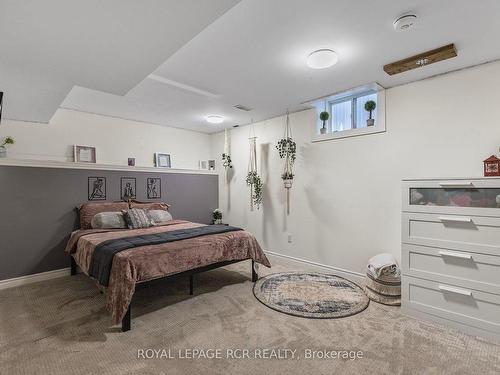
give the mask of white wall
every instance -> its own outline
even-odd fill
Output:
[[[231,155],[234,162],[234,174],[228,187],[221,182],[220,203],[226,222],[246,228],[255,234],[265,250],[303,259],[355,272],[362,273],[368,259],[379,252],[391,252],[400,260],[401,180],[406,177],[439,177],[480,176],[482,172],[482,160],[498,151],[500,144],[500,122],[498,112],[500,97],[500,63],[497,62],[390,89],[386,93],[386,133],[314,143],[310,142],[310,128],[315,122],[315,112],[311,110],[291,114],[291,123],[298,148],[298,157],[295,167],[296,177],[292,191],[290,216],[285,216],[284,191],[280,177],[283,165],[277,154],[276,143],[283,135],[284,117],[277,118],[254,125],[258,143],[258,156],[260,173],[265,184],[263,207],[259,211],[249,212],[249,190],[244,181],[247,171],[249,147],[248,142],[250,126],[231,130]],[[212,158],[219,160],[223,149],[223,133],[212,135]],[[287,242],[287,233],[292,234],[292,243]]]
[[[15,138],[16,143],[8,148],[9,158],[22,159],[73,161],[73,144],[97,147],[97,163],[108,164],[127,165],[127,157],[136,157],[136,166],[154,166],[153,153],[158,152],[171,153],[172,168],[198,169],[199,160],[208,159],[210,154],[210,135],[202,133],[145,123],[126,120],[59,108],[49,124],[36,123],[8,120],[3,119],[0,128],[0,140],[9,135]]]

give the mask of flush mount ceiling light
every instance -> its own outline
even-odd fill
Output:
[[[396,19],[393,24],[395,30],[399,32],[403,31],[407,31],[415,25],[417,21],[417,16],[414,14],[408,14],[401,16]]]
[[[328,49],[320,49],[313,52],[308,56],[307,60],[307,64],[309,68],[316,69],[322,69],[330,67],[334,65],[338,62],[338,55],[335,51]]]
[[[223,122],[224,121],[224,117],[223,116],[215,115],[209,115],[206,117],[206,121],[209,123],[214,124],[219,124]]]

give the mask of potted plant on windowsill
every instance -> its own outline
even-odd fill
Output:
[[[327,122],[329,118],[329,113],[326,111],[324,111],[320,113],[319,117],[323,124],[322,128],[320,128],[320,134],[326,134],[327,130],[326,126],[326,122]]]
[[[7,136],[4,140],[2,144],[0,146],[0,158],[6,158],[7,156],[7,148],[6,146],[14,144],[15,142],[12,136]]]
[[[367,119],[367,126],[373,126],[375,121],[376,120],[372,119],[372,114],[373,112],[376,108],[376,102],[372,100],[370,100],[365,103],[364,107],[367,112],[369,112],[369,119]]]

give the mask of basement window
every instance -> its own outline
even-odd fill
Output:
[[[382,87],[376,84],[372,84],[332,95],[328,97],[319,99],[311,103],[316,109],[317,120],[314,125],[312,142],[377,133],[385,132],[385,92]],[[370,101],[374,101],[376,107],[371,114],[372,121],[369,121],[370,117],[370,112],[365,109],[365,104]],[[320,119],[320,113],[326,111],[330,115],[328,120],[324,122]]]

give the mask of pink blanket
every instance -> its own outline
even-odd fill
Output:
[[[127,250],[117,253],[114,257],[108,287],[106,291],[107,302],[106,307],[111,312],[115,325],[121,321],[127,310],[135,290],[136,283],[144,282],[212,264],[225,261],[252,259],[270,268],[270,264],[254,236],[245,231],[235,231],[219,234],[210,235],[163,244],[144,246]],[[122,229],[116,230],[78,230],[72,233],[65,251],[72,255],[80,268],[88,275],[91,258],[96,246],[103,241],[125,237],[197,227],[204,225],[181,220],[172,220],[164,225],[141,229],[128,230]]]

